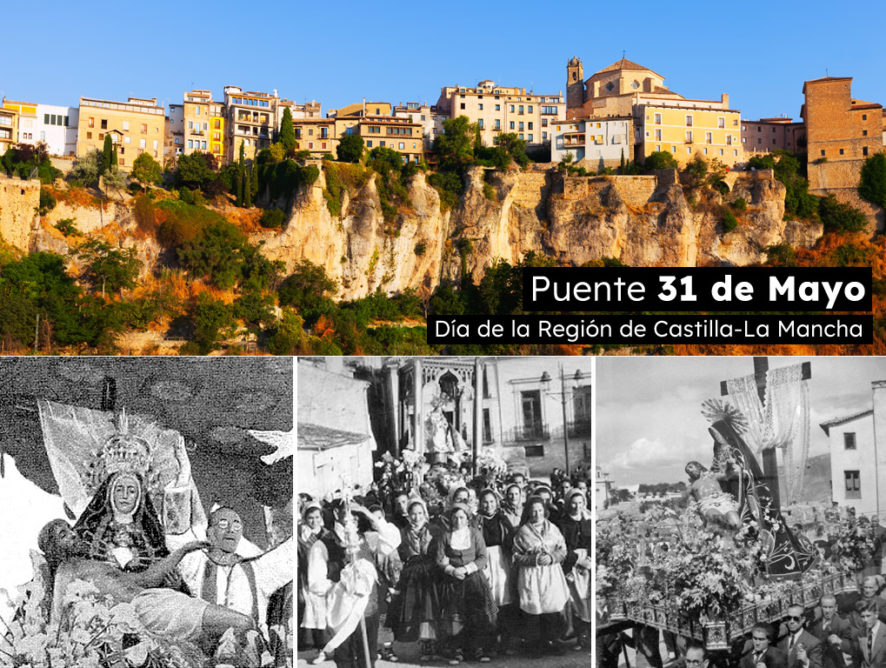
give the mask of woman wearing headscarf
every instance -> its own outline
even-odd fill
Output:
[[[144,571],[153,563],[168,555],[163,530],[150,498],[146,491],[143,479],[139,474],[129,471],[118,471],[104,480],[74,526],[74,531],[88,546],[88,556],[93,559],[107,561],[124,570],[135,572]]]
[[[512,561],[513,538],[516,529],[500,510],[498,493],[488,487],[479,494],[479,512],[475,519],[475,524],[482,534],[486,544],[488,561],[484,573],[490,587],[492,598],[498,609],[497,624],[497,635],[501,652],[512,653],[511,642],[517,622],[516,605],[516,586]]]
[[[568,586],[561,565],[567,554],[566,545],[562,534],[548,518],[547,506],[542,498],[534,496],[528,499],[524,508],[523,521],[515,536],[513,556],[518,569],[518,580],[517,584],[520,607],[527,617],[526,632],[527,643],[539,654],[545,651],[557,651],[556,641],[562,626],[561,614],[569,600]]]
[[[523,491],[520,485],[516,483],[510,483],[505,487],[502,505],[502,513],[512,526],[516,528],[520,526],[522,520],[523,510]]]
[[[464,504],[456,503],[448,512],[448,528],[437,542],[436,563],[443,573],[441,591],[443,614],[440,625],[441,635],[446,639],[450,655],[450,665],[458,665],[468,654],[472,659],[482,662],[489,662],[488,649],[494,636],[495,610],[489,588],[482,572],[488,563],[487,549],[480,530],[470,526],[470,512]]]
[[[420,661],[430,661],[436,654],[437,629],[440,606],[439,599],[440,573],[436,565],[436,531],[432,530],[428,522],[428,515],[425,503],[419,499],[411,499],[407,504],[406,514],[409,524],[401,530],[401,542],[398,548],[400,559],[403,565],[397,590],[389,608],[389,623],[394,632],[395,641],[404,642],[420,641]]]
[[[327,563],[328,555],[322,540],[327,532],[323,524],[322,508],[318,502],[309,501],[303,511],[303,519],[298,531],[298,580],[303,606],[300,618],[300,628],[305,629],[304,636],[309,634],[314,647],[319,651],[326,645],[326,594],[331,584],[327,577]]]
[[[591,517],[586,507],[586,496],[579,490],[575,490],[566,497],[564,511],[559,525],[565,541],[567,552],[563,565],[563,570],[569,585],[571,603],[570,610],[577,642],[574,649],[590,648],[591,594],[591,550],[592,528]]]

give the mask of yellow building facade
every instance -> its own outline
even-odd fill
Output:
[[[635,108],[637,159],[643,160],[655,151],[670,152],[682,166],[697,156],[709,161],[716,159],[728,166],[744,160],[741,142],[741,125],[740,112],[736,110],[717,108],[694,107],[686,104],[690,100],[683,100],[678,104],[663,102],[657,104],[651,101]]]
[[[165,111],[163,106],[158,106],[155,98],[146,99],[130,97],[127,102],[121,102],[81,97],[78,122],[77,157],[82,158],[94,150],[102,150],[106,134],[110,134],[117,147],[118,166],[128,171],[138,156],[146,152],[156,160],[161,161],[164,155],[165,127]]]

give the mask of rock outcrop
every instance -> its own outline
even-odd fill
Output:
[[[350,197],[344,195],[340,218],[331,215],[326,205],[323,176],[297,199],[285,232],[255,235],[269,257],[283,261],[290,271],[302,258],[324,267],[328,275],[339,282],[339,298],[358,298],[376,290],[396,292],[411,288],[424,292],[432,290],[442,280],[459,279],[464,268],[477,280],[494,261],[518,262],[529,252],[551,256],[562,264],[576,266],[604,258],[613,258],[632,266],[748,265],[766,260],[765,248],[780,243],[810,248],[823,233],[820,225],[783,220],[785,188],[768,170],[729,176],[730,193],[689,193],[672,170],[649,176],[568,177],[555,169],[536,168],[531,170],[499,172],[476,167],[469,171],[464,195],[456,209],[441,213],[438,194],[420,172],[409,184],[410,205],[401,207],[394,222],[385,223],[374,177]],[[741,198],[747,207],[736,213],[739,223],[735,230],[726,233],[722,221],[724,207]]]

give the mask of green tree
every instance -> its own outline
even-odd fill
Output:
[[[337,149],[337,156],[339,161],[354,163],[359,163],[363,156],[364,150],[364,140],[359,134],[346,134],[340,140]]]
[[[293,151],[296,144],[295,132],[291,112],[289,107],[284,108],[278,140],[284,149],[286,153]]]
[[[498,147],[504,150],[510,158],[514,160],[520,167],[525,167],[531,161],[526,154],[526,142],[518,137],[516,133],[503,133],[498,136]]]
[[[867,158],[861,170],[861,176],[858,191],[860,196],[864,199],[883,208],[886,208],[886,153],[881,152]]]
[[[185,186],[192,189],[203,189],[217,178],[217,163],[215,157],[209,153],[195,152],[188,155],[184,153],[178,157],[176,168],[176,185]]]
[[[134,162],[131,177],[144,185],[150,184],[155,185],[160,183],[162,174],[162,169],[160,165],[149,153],[145,152],[138,156]]]
[[[818,214],[826,231],[843,232],[859,232],[865,230],[867,226],[867,220],[863,213],[850,205],[839,202],[832,193],[819,200]]]
[[[77,257],[85,263],[84,278],[95,287],[101,286],[101,295],[104,300],[107,291],[118,294],[123,288],[130,289],[136,287],[136,282],[142,263],[136,256],[135,248],[121,249],[115,249],[108,242],[97,239],[89,239],[77,249]]]
[[[117,164],[116,153],[115,147],[110,133],[105,135],[102,153],[101,173],[104,174],[111,171],[116,168]]]
[[[434,150],[438,158],[438,165],[441,170],[452,170],[461,172],[468,166],[474,162],[473,139],[474,127],[464,115],[444,121],[443,126],[444,132],[436,140],[434,144]]]
[[[314,264],[307,260],[301,260],[295,267],[293,273],[283,281],[278,290],[278,297],[281,306],[290,306],[296,309],[306,320],[315,319],[322,313],[331,311],[334,307],[332,300],[328,297],[337,287],[337,282],[328,277],[323,267]]]
[[[193,274],[208,277],[212,284],[223,289],[231,288],[241,279],[244,251],[249,246],[244,233],[231,223],[224,221],[207,226],[195,239],[184,242],[177,252],[179,260],[184,268]]]
[[[76,161],[68,175],[68,180],[75,185],[81,185],[85,187],[93,187],[97,186],[102,170],[103,153],[97,149],[95,149]]]
[[[215,300],[206,292],[200,294],[191,312],[191,317],[194,327],[193,341],[197,346],[199,354],[205,355],[218,347],[218,342],[225,332],[233,329],[235,324],[231,308],[221,301]]]
[[[656,151],[647,156],[643,164],[644,168],[648,171],[651,171],[661,169],[678,169],[678,162],[670,152],[664,151]]]
[[[268,351],[275,355],[292,355],[298,352],[303,345],[306,337],[303,327],[304,321],[295,311],[286,307],[277,325],[269,335],[266,343]]]

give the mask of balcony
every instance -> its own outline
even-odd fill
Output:
[[[576,437],[591,436],[592,432],[591,420],[589,416],[584,418],[581,418],[568,422],[568,437]]]
[[[550,440],[550,433],[547,425],[541,422],[537,422],[514,427],[514,428],[505,432],[505,441],[516,442]]]

